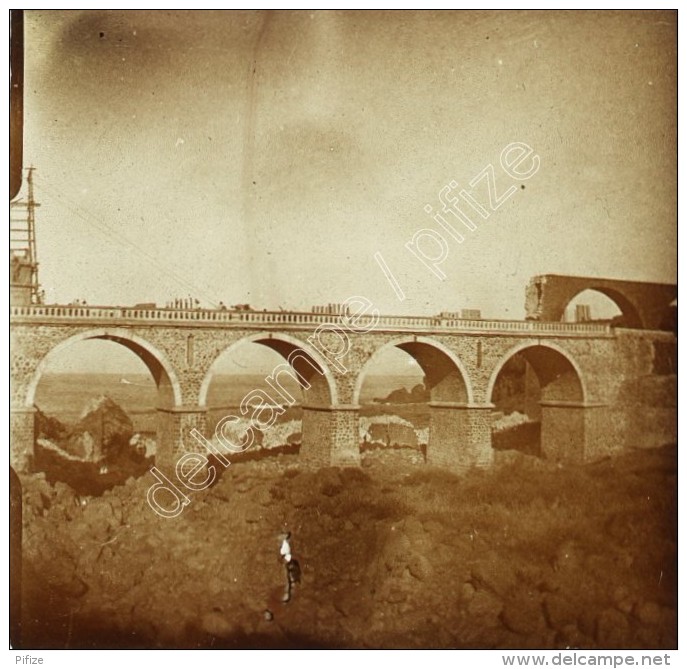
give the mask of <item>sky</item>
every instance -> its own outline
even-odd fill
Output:
[[[676,12],[667,11],[461,11],[457,12],[265,11],[33,11],[25,17],[25,164],[36,166],[38,273],[49,303],[132,304],[192,296],[205,305],[247,303],[258,309],[305,309],[362,294],[383,313],[428,315],[474,307],[490,318],[524,318],[524,290],[531,275],[552,273],[676,283]],[[423,228],[443,232],[424,206],[439,210],[439,191],[453,181],[463,188],[492,164],[498,190],[517,187],[506,202],[457,242],[443,231],[448,254],[440,281],[405,245]],[[528,179],[512,180],[499,165],[501,151],[514,141],[528,144],[541,161],[538,171]],[[380,253],[404,294],[401,301],[374,258]],[[489,202],[484,180],[470,191],[480,202]],[[425,254],[437,251],[425,237]]]

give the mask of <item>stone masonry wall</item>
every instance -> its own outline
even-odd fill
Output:
[[[467,401],[473,405],[490,405],[493,381],[506,360],[525,347],[550,347],[566,355],[579,372],[584,394],[579,418],[553,411],[541,437],[550,443],[570,438],[571,431],[584,434],[585,442],[560,448],[584,459],[601,457],[624,448],[656,446],[676,440],[676,371],[673,364],[676,341],[672,333],[617,329],[608,335],[537,337],[503,333],[428,333],[423,336],[399,332],[348,333],[350,350],[339,362],[345,364],[345,371],[334,371],[334,360],[327,366],[327,351],[313,352],[325,370],[330,397],[320,397],[323,411],[304,410],[302,456],[311,462],[348,464],[359,461],[357,411],[330,409],[339,405],[356,406],[358,389],[372,356],[386,346],[417,342],[437,345],[459,362],[449,362],[455,379],[462,379],[465,388],[456,386],[456,398],[442,397],[444,401]],[[230,347],[246,339],[282,337],[312,352],[313,348],[308,341],[314,330],[301,328],[282,332],[261,333],[249,327],[239,329],[215,327],[169,327],[162,324],[131,327],[49,324],[16,324],[12,326],[11,385],[13,410],[27,409],[28,389],[40,363],[54,348],[72,336],[114,338],[126,345],[127,337],[135,338],[163,356],[160,361],[177,387],[177,407],[173,407],[161,397],[161,407],[169,412],[160,427],[160,458],[171,458],[196,444],[187,443],[191,427],[196,426],[204,432],[204,416],[198,404],[201,386],[210,379],[212,363]],[[454,415],[455,409],[434,411],[427,458],[446,466],[464,466],[466,462],[484,463],[489,460],[486,444],[490,444],[489,413],[486,409]],[[26,466],[33,448],[33,434],[28,424],[32,419],[17,417],[13,419],[12,459]]]
[[[481,409],[430,405],[429,443],[427,449],[427,462],[432,465],[456,471],[461,471],[474,466],[490,466],[493,456],[491,445],[491,407],[486,407]]]
[[[677,341],[672,335],[665,333],[652,333],[620,330],[617,343],[617,357],[621,364],[615,386],[615,395],[609,400],[620,426],[623,439],[623,448],[649,448],[677,442],[677,371],[675,366],[677,354]]]
[[[175,467],[178,460],[184,453],[191,452],[207,453],[203,446],[196,441],[191,435],[191,430],[196,429],[202,434],[206,435],[206,411],[190,410],[158,410],[158,434],[156,460],[158,466]]]
[[[23,410],[12,410],[10,414],[10,463],[16,471],[23,472],[30,470],[33,458],[35,439],[37,438],[35,424],[35,411],[30,409]]]
[[[302,414],[302,442],[300,452],[300,458],[305,466],[316,468],[329,466],[331,455],[331,446],[333,439],[333,427],[328,410],[305,409]]]
[[[333,437],[331,449],[330,464],[334,466],[358,466],[360,462],[359,412],[350,408],[345,410],[335,409],[331,411],[330,420],[332,424]]]
[[[542,455],[550,460],[564,462],[582,462],[585,458],[585,413],[587,409],[580,407],[542,406],[541,439]]]

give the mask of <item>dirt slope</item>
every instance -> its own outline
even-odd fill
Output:
[[[78,498],[65,484],[50,485],[37,476],[24,478],[24,637],[26,647],[282,647],[675,648],[676,640],[676,448],[636,451],[592,465],[560,467],[510,451],[497,453],[497,467],[461,477],[410,462],[397,453],[368,454],[361,469],[301,471],[295,456],[231,465],[212,489],[190,494],[191,503],[177,519],[160,519],[146,504],[146,491],[153,481],[149,475],[92,498]],[[279,532],[292,531],[292,548],[302,568],[302,581],[289,604],[279,602],[286,576],[279,555]]]

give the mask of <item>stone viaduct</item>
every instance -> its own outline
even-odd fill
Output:
[[[358,428],[359,394],[369,362],[386,347],[396,346],[411,355],[424,370],[430,391],[430,425],[427,462],[455,470],[489,465],[492,459],[491,432],[493,390],[501,368],[517,353],[528,359],[542,388],[541,444],[543,456],[563,461],[589,461],[625,448],[654,446],[676,441],[676,371],[674,367],[676,339],[672,332],[612,327],[601,323],[569,323],[536,321],[452,320],[428,317],[373,316],[371,311],[355,318],[313,313],[195,310],[33,305],[11,307],[11,462],[18,471],[30,469],[35,437],[35,392],[48,360],[66,347],[89,338],[113,341],[135,353],[147,365],[158,387],[158,466],[172,465],[184,451],[203,451],[190,433],[194,427],[206,435],[207,394],[216,358],[232,347],[247,340],[271,348],[289,361],[273,370],[271,383],[280,402],[288,393],[282,388],[283,374],[290,374],[301,383],[303,408],[301,458],[308,466],[355,465],[360,462]],[[264,420],[258,396],[246,399],[243,412],[257,423]]]
[[[675,337],[671,332],[613,327],[602,323],[569,323],[536,321],[450,320],[429,317],[373,316],[369,312],[354,319],[333,315],[290,312],[253,312],[36,305],[11,307],[12,338],[11,355],[11,462],[17,470],[30,469],[35,437],[35,392],[48,360],[65,347],[90,338],[117,342],[137,355],[149,369],[158,387],[158,466],[171,466],[183,452],[203,450],[189,434],[194,427],[206,436],[206,399],[215,360],[228,349],[248,340],[271,348],[288,360],[271,374],[275,400],[284,401],[288,393],[282,388],[283,374],[294,376],[303,389],[302,460],[306,465],[357,465],[360,461],[358,431],[359,394],[368,363],[386,347],[395,346],[407,352],[423,367],[430,390],[430,426],[427,462],[455,470],[489,465],[492,459],[491,435],[492,395],[499,371],[518,352],[531,364],[542,389],[541,448],[545,457],[566,461],[589,461],[625,448],[656,446],[676,440],[676,398]],[[246,398],[242,411],[259,423],[265,420],[258,407],[263,397]],[[636,307],[636,313],[645,319],[649,309]]]

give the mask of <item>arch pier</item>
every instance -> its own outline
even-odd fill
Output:
[[[502,371],[508,362],[519,356],[529,364],[537,378],[541,391],[541,453],[543,457],[559,461],[572,461],[584,459],[588,410],[604,406],[587,403],[582,374],[574,359],[562,348],[554,343],[523,343],[506,352],[497,363],[492,373],[487,390],[488,397],[493,398],[495,385]]]
[[[415,360],[424,373],[425,384],[430,393],[429,408],[429,435],[426,457],[428,464],[456,470],[461,470],[474,466],[488,466],[492,460],[491,437],[491,414],[493,407],[491,403],[475,404],[468,370],[457,353],[438,338],[414,335],[390,338],[359,365],[353,397],[354,406],[358,404],[361,389],[368,365],[386,349],[392,346],[402,350]]]

